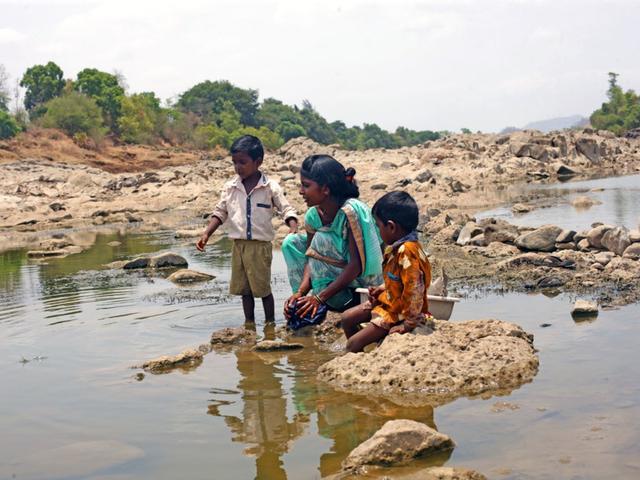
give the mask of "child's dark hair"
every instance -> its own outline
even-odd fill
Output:
[[[413,197],[407,193],[402,191],[393,191],[386,194],[377,200],[372,209],[372,214],[385,224],[392,221],[401,227],[408,233],[412,232],[417,228],[419,220],[419,209]]]
[[[244,135],[235,140],[231,146],[230,151],[232,155],[238,153],[246,153],[255,161],[259,160],[264,158],[264,149],[262,143],[259,138],[251,135]]]
[[[355,169],[351,168],[345,169],[343,165],[331,156],[327,155],[311,155],[303,161],[300,174],[322,186],[328,186],[330,190],[332,198],[340,204],[344,203],[347,199],[359,197],[359,189],[354,179],[356,173]]]

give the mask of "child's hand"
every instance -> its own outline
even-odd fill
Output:
[[[405,333],[413,331],[416,327],[418,322],[414,319],[406,319],[403,321],[404,329]]]
[[[373,287],[369,287],[368,289],[368,293],[369,297],[368,299],[372,306],[376,306],[379,302],[378,297],[381,293],[385,291],[385,289],[384,285],[380,285],[382,286]]]
[[[196,242],[196,247],[199,251],[203,252],[208,241],[209,237],[205,234],[203,234],[200,239]]]
[[[397,325],[390,328],[389,333],[389,334],[393,334],[396,333],[401,334],[406,333],[405,328],[403,324],[399,324],[401,325]]]

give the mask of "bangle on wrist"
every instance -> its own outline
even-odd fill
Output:
[[[325,303],[318,294],[314,294],[313,297],[322,305],[326,304]]]

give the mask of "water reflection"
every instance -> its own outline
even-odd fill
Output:
[[[327,352],[319,350],[308,340],[303,351],[285,354],[271,353],[258,353],[245,350],[235,351],[237,369],[241,376],[237,385],[242,401],[242,416],[227,415],[223,412],[234,404],[228,397],[235,392],[215,390],[210,391],[218,395],[209,404],[208,413],[222,418],[233,435],[232,441],[246,444],[245,454],[255,457],[256,479],[286,479],[287,475],[282,456],[291,451],[295,442],[307,434],[313,435],[311,427],[314,421],[317,434],[331,441],[331,447],[326,452],[319,452],[318,468],[321,477],[335,474],[341,470],[341,463],[354,448],[369,438],[389,420],[398,418],[411,419],[436,428],[433,408],[429,406],[415,407],[401,406],[386,400],[342,393],[317,382],[315,377],[318,367],[332,355]],[[420,466],[443,465],[452,452],[444,452],[423,462]],[[265,332],[267,339],[272,335],[268,326]]]

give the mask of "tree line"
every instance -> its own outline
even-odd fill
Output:
[[[128,93],[126,83],[121,75],[88,68],[81,70],[74,79],[65,79],[62,69],[52,61],[44,65],[35,65],[27,69],[18,84],[24,89],[24,109],[16,107],[12,115],[8,112],[10,98],[5,70],[0,70],[0,138],[8,138],[31,125],[60,129],[84,146],[97,146],[107,134],[116,141],[135,144],[149,144],[166,143],[205,149],[217,146],[228,148],[234,139],[243,134],[257,135],[268,148],[276,149],[289,139],[304,136],[323,144],[339,144],[346,149],[389,148],[414,145],[439,138],[441,133],[428,130],[416,131],[400,126],[392,133],[373,123],[349,127],[342,121],[329,122],[305,99],[300,107],[286,104],[274,98],[266,98],[260,103],[257,90],[240,88],[225,80],[200,82],[181,94],[176,101],[162,103],[154,92]]]
[[[619,74],[613,72],[609,72],[609,87],[607,91],[608,102],[604,102],[601,107],[593,112],[590,118],[591,123],[594,128],[612,131],[617,135],[621,135],[630,129],[640,128],[640,96],[632,90],[623,91],[622,87],[618,85],[617,81]]]

